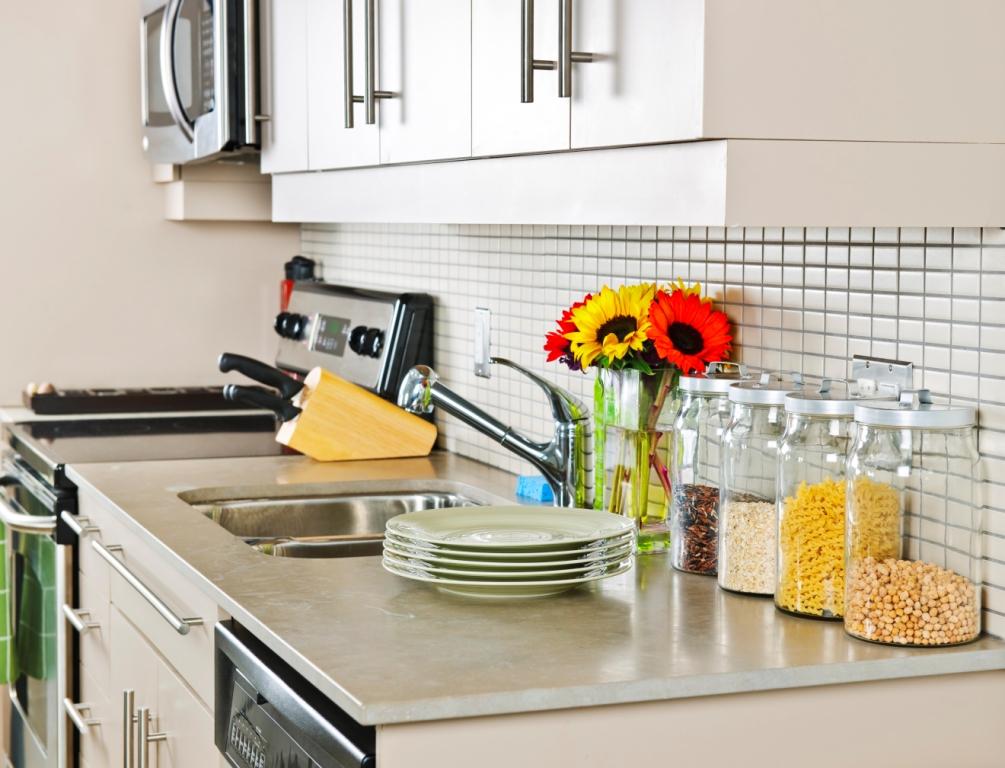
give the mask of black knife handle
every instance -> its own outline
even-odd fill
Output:
[[[294,379],[275,367],[249,357],[237,354],[224,352],[219,356],[218,365],[220,372],[227,372],[235,370],[258,382],[277,389],[284,398],[289,398],[301,391],[304,387],[303,382]]]
[[[223,395],[225,400],[240,402],[253,406],[266,408],[272,411],[283,421],[288,421],[298,416],[302,410],[280,396],[255,389],[231,384],[223,387]]]

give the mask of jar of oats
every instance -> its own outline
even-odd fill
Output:
[[[725,589],[742,593],[771,596],[775,590],[777,537],[776,500],[776,474],[779,444],[785,428],[785,398],[790,393],[802,391],[802,379],[799,375],[763,373],[758,380],[733,384],[728,392],[731,405],[730,422],[722,438],[723,463],[721,472],[718,541],[718,584]]]
[[[976,640],[981,631],[981,583],[982,505],[980,501],[980,467],[975,434],[976,413],[973,407],[934,403],[926,390],[904,392],[898,402],[861,404],[855,406],[856,435],[847,466],[846,588],[844,626],[849,635],[881,643],[912,646],[947,646]]]
[[[846,493],[845,470],[848,451],[856,428],[853,418],[855,405],[863,399],[846,382],[825,380],[817,390],[788,394],[785,401],[787,425],[779,449],[778,472],[778,541],[775,604],[782,611],[798,615],[835,620],[843,617],[845,572],[844,556]]]
[[[731,384],[752,378],[744,365],[727,362],[711,362],[704,373],[680,376],[678,387],[678,409],[675,414],[671,455],[671,565],[678,570],[716,576],[717,566],[719,487],[721,467],[721,439],[729,423],[730,405],[728,395]]]

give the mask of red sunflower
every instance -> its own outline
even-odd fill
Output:
[[[647,337],[652,340],[659,357],[676,366],[684,373],[704,371],[707,363],[724,359],[730,350],[732,339],[728,318],[723,312],[713,309],[712,304],[695,294],[688,294],[678,289],[671,292],[658,291],[649,311],[650,326]]]
[[[548,353],[547,362],[560,360],[574,370],[580,370],[581,366],[576,361],[570,350],[571,341],[565,335],[577,330],[572,318],[572,314],[574,310],[585,305],[591,298],[592,294],[587,294],[582,301],[576,302],[568,309],[563,311],[561,318],[557,322],[558,328],[547,333],[544,348]]]

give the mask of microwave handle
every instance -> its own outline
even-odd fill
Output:
[[[168,0],[161,29],[160,44],[160,63],[161,85],[170,114],[183,133],[190,142],[194,141],[194,127],[186,114],[178,94],[174,50],[174,46],[178,20],[184,0]]]
[[[267,118],[259,112],[259,23],[258,3],[253,0],[243,0],[243,29],[244,43],[243,47],[244,125],[244,143],[250,145],[259,145],[259,123]]]

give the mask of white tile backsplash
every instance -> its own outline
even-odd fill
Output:
[[[1005,635],[1005,231],[997,229],[899,228],[746,228],[477,225],[305,225],[302,229],[302,252],[321,261],[324,280],[357,286],[432,293],[437,301],[435,339],[436,369],[445,382],[520,431],[544,437],[550,420],[544,401],[536,389],[508,371],[494,371],[490,381],[473,376],[473,308],[484,305],[492,311],[492,354],[511,358],[590,400],[594,378],[544,363],[543,339],[565,307],[601,285],[648,280],[666,282],[676,277],[702,281],[736,323],[736,358],[760,367],[798,367],[810,374],[845,376],[852,353],[909,359],[916,364],[916,382],[938,395],[979,405],[982,429],[979,441],[985,476],[988,629]],[[440,419],[441,446],[514,472],[533,471],[508,452],[447,416]]]

